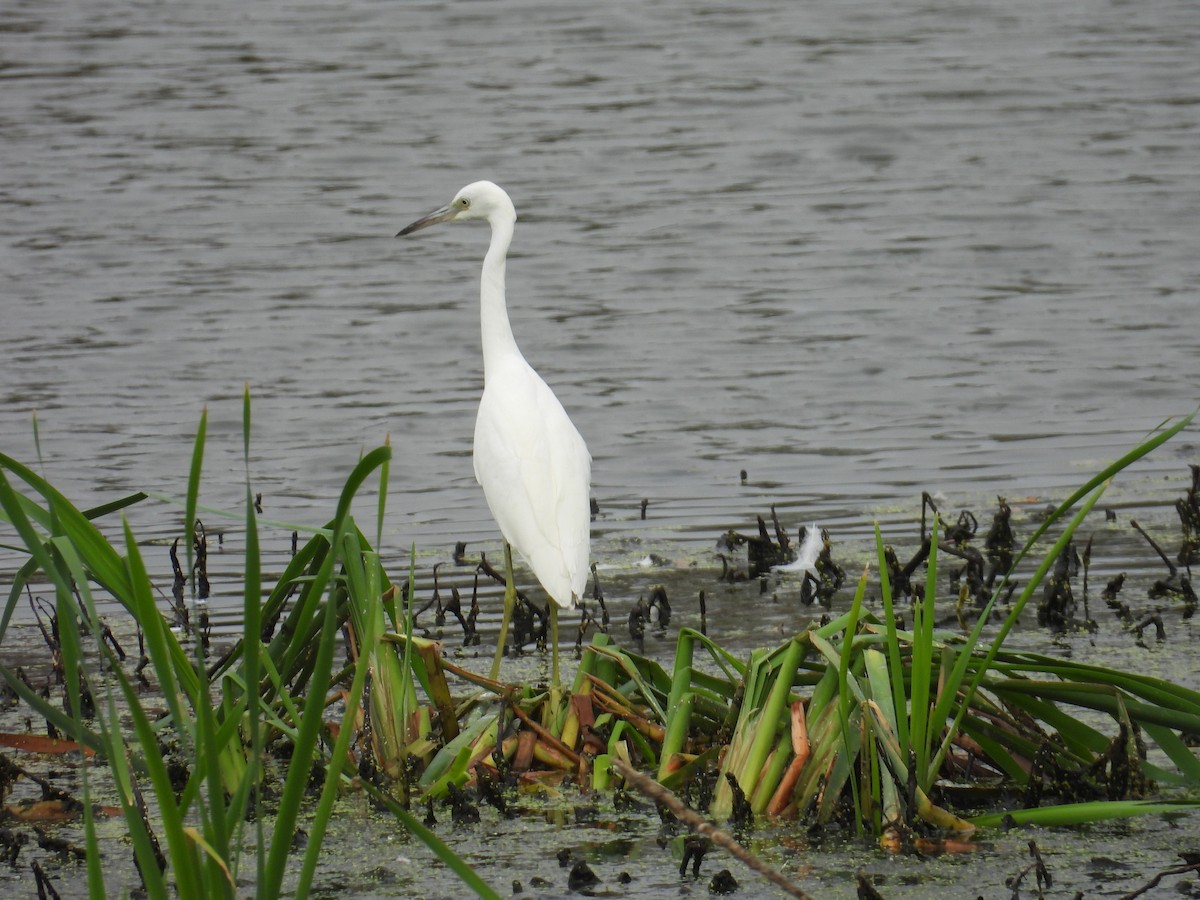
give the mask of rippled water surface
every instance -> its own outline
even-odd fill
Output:
[[[1195,406],[1199,336],[1200,17],[1191,3],[1024,3],[993,9],[934,4],[721,5],[488,3],[251,5],[36,2],[12,5],[2,16],[4,180],[0,216],[4,276],[2,422],[6,450],[32,458],[31,414],[37,410],[48,474],[84,493],[149,487],[178,495],[201,405],[213,419],[207,485],[216,499],[240,498],[240,393],[247,383],[256,397],[251,471],[271,510],[326,509],[356,457],[390,433],[399,455],[391,508],[397,544],[491,533],[467,457],[480,381],[476,290],[487,227],[460,226],[397,242],[394,232],[479,176],[508,186],[521,216],[509,272],[511,317],[526,354],[559,392],[595,455],[595,497],[614,515],[649,497],[651,514],[687,520],[741,504],[740,469],[771,499],[823,504],[910,501],[917,489],[1061,492],[1162,420]]]
[[[870,519],[913,519],[922,489],[983,514],[996,493],[1036,508],[1063,496],[1169,416],[1190,412],[1200,400],[1200,13],[1192,2],[830,3],[344,3],[274,4],[15,1],[0,11],[0,450],[32,462],[36,410],[44,472],[82,506],[142,489],[181,497],[201,407],[210,415],[203,503],[237,510],[243,495],[241,392],[248,384],[255,399],[249,475],[270,519],[316,525],[328,518],[353,462],[389,435],[396,452],[383,544],[395,560],[414,542],[424,559],[445,559],[457,539],[494,552],[497,538],[470,466],[470,443],[480,382],[477,293],[486,227],[441,228],[399,241],[394,232],[479,177],[508,188],[521,216],[508,270],[510,311],[518,341],[569,410],[593,452],[596,559],[618,571],[650,550],[712,563],[712,539],[777,504],[788,528],[816,518],[865,549]],[[1169,526],[1196,452],[1194,427],[1128,473],[1111,495]],[[133,513],[146,537],[169,538],[178,530],[179,510],[159,504]],[[287,528],[267,539],[283,555]]]

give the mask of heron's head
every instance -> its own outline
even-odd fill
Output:
[[[468,185],[460,190],[449,204],[414,222],[398,232],[397,237],[409,234],[424,228],[445,222],[464,221],[474,219],[486,219],[493,222],[499,217],[515,221],[516,216],[512,202],[505,191],[490,181],[479,181]]]

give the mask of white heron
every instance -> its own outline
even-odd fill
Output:
[[[483,262],[480,293],[484,386],[476,421],[473,452],[474,472],[505,542],[506,586],[503,617],[491,677],[497,679],[516,597],[511,551],[514,547],[552,599],[549,609],[552,644],[552,688],[558,691],[557,607],[576,607],[585,589],[590,558],[590,453],[556,395],[524,358],[515,341],[507,315],[505,283],[506,259],[516,223],[516,210],[506,191],[486,180],[462,187],[449,204],[401,229],[397,237],[440,223],[482,219],[491,225],[491,240]]]

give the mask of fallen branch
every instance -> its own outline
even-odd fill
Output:
[[[1184,865],[1165,870],[1158,873],[1143,887],[1123,895],[1119,900],[1131,900],[1142,895],[1156,887],[1165,876],[1186,874],[1190,872],[1200,871],[1200,858],[1196,858],[1198,854],[1187,853],[1179,855],[1186,861]]]
[[[800,887],[743,847],[727,833],[720,830],[694,811],[685,806],[673,793],[621,761],[613,758],[610,765],[618,774],[645,796],[667,807],[674,816],[694,831],[709,837],[712,841],[725,849],[750,868],[758,872],[790,895],[805,900],[812,900]]]

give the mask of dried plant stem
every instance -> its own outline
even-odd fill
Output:
[[[720,830],[694,811],[685,806],[673,793],[648,777],[638,772],[623,762],[615,758],[610,762],[614,770],[641,793],[653,800],[664,805],[682,822],[694,831],[708,837],[742,862],[794,897],[810,900],[810,896],[793,882],[743,847],[727,833]]]
[[[767,810],[768,816],[777,817],[781,815],[790,801],[796,784],[810,756],[811,747],[807,732],[807,727],[803,700],[797,700],[791,704],[791,724],[792,746],[794,756],[770,801]]]

